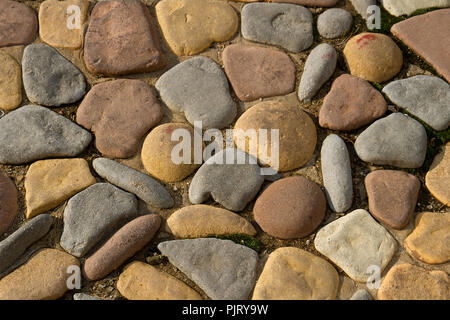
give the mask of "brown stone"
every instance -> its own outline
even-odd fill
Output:
[[[271,2],[290,3],[307,6],[322,7],[332,7],[336,5],[339,0],[271,0]]]
[[[371,84],[365,80],[348,74],[344,74],[336,79],[333,83],[330,91],[325,98],[319,114],[319,122],[320,126],[334,130],[340,130],[347,131],[357,129],[372,122],[376,119],[384,115],[387,109],[387,104],[381,93],[371,86]]]
[[[386,170],[377,170],[367,175],[365,179],[365,185],[368,197],[369,209],[372,215],[379,221],[394,229],[402,229],[408,224],[414,212],[418,197],[420,188],[420,181],[415,176],[402,171]]]
[[[246,46],[238,44],[233,44],[226,47],[222,54],[222,57],[225,71],[238,98],[243,101],[250,101],[265,97],[284,95],[293,91],[295,83],[295,66],[288,55],[280,51],[268,48],[253,46]]]
[[[14,58],[9,55],[5,53],[0,52],[0,109],[6,110],[10,111],[18,107],[22,101],[22,83],[21,68]]]
[[[439,153],[434,159],[427,173],[425,178],[425,182],[426,186],[433,196],[442,203],[449,207],[450,203],[450,141],[445,146],[442,152]]]
[[[448,81],[450,81],[450,60],[448,54],[448,49],[450,46],[450,34],[443,31],[442,27],[450,25],[450,9],[443,9],[434,11],[407,19],[392,26],[391,33],[398,38],[419,55],[423,57],[432,67]]]
[[[95,85],[88,93],[80,105],[77,112],[77,123],[94,132],[96,140],[95,143],[98,150],[105,156],[116,158],[128,158],[134,155],[137,151],[142,138],[148,130],[154,126],[162,119],[163,113],[156,97],[156,93],[153,87],[140,80],[122,79],[106,82]]]
[[[35,38],[38,26],[36,14],[34,10],[22,3],[16,1],[2,0],[0,3],[0,47],[19,45],[23,45],[31,43]]]
[[[160,49],[158,38],[147,8],[144,4],[136,0],[124,0],[122,1],[105,1],[97,2],[91,13],[90,22],[85,36],[84,55],[84,60],[89,71],[96,74],[117,75],[155,71],[165,66],[165,60]]]
[[[160,227],[161,220],[159,216],[155,214],[149,214],[135,219],[125,225],[114,234],[105,244],[86,260],[83,269],[84,274],[88,280],[97,280],[103,278],[111,272],[119,267],[123,263],[150,242]]]
[[[6,175],[0,171],[0,235],[4,233],[9,227],[14,220],[17,214],[18,210],[18,193],[15,185],[13,181]]]
[[[253,211],[255,220],[262,229],[267,233],[272,236],[283,239],[301,238],[310,234],[316,229],[323,219],[325,215],[326,205],[326,200],[323,192],[317,184],[302,177],[293,176],[279,180],[271,184],[259,197],[255,203]]]

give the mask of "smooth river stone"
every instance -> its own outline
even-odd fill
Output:
[[[391,14],[395,16],[410,15],[416,11],[421,9],[434,8],[444,8],[450,6],[450,0],[383,0],[382,3],[383,7]]]
[[[436,199],[447,206],[450,206],[450,141],[445,146],[442,152],[439,153],[434,159],[426,175],[425,179],[425,183],[427,188]]]
[[[28,219],[52,209],[56,207],[77,193],[83,190],[96,182],[90,171],[88,163],[85,159],[54,159],[48,160],[37,161],[30,166],[25,177],[26,203],[27,210],[25,215]]]
[[[44,107],[33,105],[29,105],[16,109],[0,119],[0,163],[7,164],[22,164],[41,159],[53,157],[72,157],[78,155],[88,146],[92,139],[91,134],[68,119]]]
[[[393,113],[387,117],[377,120],[359,135],[355,143],[355,149],[358,155],[363,161],[381,165],[390,165],[402,168],[417,168],[421,167],[425,159],[427,148],[427,135],[424,127],[417,121],[401,113]]]
[[[444,213],[428,212],[421,213],[416,216],[415,224],[415,228],[411,234],[404,240],[404,245],[408,252],[415,258],[429,264],[440,264],[450,261],[450,212],[448,211]]]
[[[83,272],[86,278],[91,281],[102,279],[111,272],[119,267],[128,259],[150,242],[160,227],[161,219],[157,214],[149,214],[137,218],[129,222],[120,229],[110,238],[94,253],[85,261],[83,268]]]
[[[150,14],[146,6],[138,0],[122,0],[120,1],[105,1],[97,2],[91,13],[89,25],[85,36],[84,57],[85,64],[89,71],[96,74],[115,75],[120,75],[155,71],[165,67],[165,59],[161,51],[156,30],[151,20]]]
[[[5,53],[0,52],[0,109],[8,111],[12,110],[18,107],[22,101],[22,83],[21,68],[14,58],[9,55]]]
[[[191,205],[180,209],[171,214],[171,215],[167,220],[167,225],[173,235],[178,238],[196,238],[212,236],[239,234],[244,234],[252,236],[256,235],[256,230],[247,220],[234,213],[224,209],[206,205]]]
[[[450,124],[450,86],[443,80],[437,77],[424,75],[419,75],[410,78],[394,81],[385,86],[382,91],[394,103],[425,122],[435,130],[439,131],[446,130]]]
[[[387,104],[382,94],[378,91],[368,82],[364,79],[347,74],[338,77],[333,83],[330,91],[325,97],[319,113],[319,122],[320,126],[329,129],[343,131],[348,131],[357,129],[372,122],[378,118],[384,115],[387,110]]]
[[[193,281],[213,300],[242,300],[247,299],[254,285],[256,276],[256,269],[258,262],[258,254],[253,250],[245,246],[239,245],[229,240],[223,240],[212,238],[202,238],[198,239],[176,240],[163,242],[157,245],[162,254],[168,257],[169,261],[189,278]]]
[[[13,181],[4,173],[0,170],[0,237],[7,230],[14,220],[17,214],[18,210],[18,193],[15,185]]]
[[[238,44],[233,44],[226,47],[222,54],[222,58],[225,71],[238,98],[243,101],[250,101],[266,97],[285,95],[294,91],[295,79],[295,65],[287,54],[273,49],[253,46],[246,46]]]
[[[121,223],[134,217],[137,215],[137,201],[135,196],[107,183],[97,183],[84,190],[73,197],[68,202],[64,211],[64,226],[60,242],[61,247],[71,254],[77,257],[83,256],[103,238],[108,233],[109,233]]]
[[[284,247],[277,249],[271,253],[256,284],[253,295],[252,300],[331,300],[335,299],[338,291],[339,283],[339,275],[332,265],[325,260],[314,255],[306,251],[292,247]]]
[[[117,284],[117,288],[122,295],[129,300],[202,300],[201,296],[198,293],[183,282],[172,276],[154,267],[139,261],[131,262],[120,275]]]
[[[333,8],[327,10],[319,15],[317,22],[317,27],[319,34],[323,37],[327,39],[332,39],[340,37],[347,33],[351,28],[353,20],[351,13],[343,9],[337,8]]]
[[[371,277],[370,266],[376,266],[380,269],[381,274],[394,255],[397,248],[397,243],[387,230],[377,223],[368,212],[362,209],[358,209],[332,222],[320,229],[315,238],[315,248],[322,254],[331,260],[347,274],[352,279],[359,282],[365,282]]]
[[[71,274],[67,272],[69,267],[79,267],[79,261],[72,256],[62,251],[54,249],[43,249],[36,254],[24,264],[0,280],[0,300],[53,300],[62,297],[68,289],[67,285],[67,281]]]
[[[106,300],[98,297],[83,293],[75,293],[73,296],[73,300],[88,300],[99,301]]]
[[[331,7],[335,5],[336,5],[339,0],[270,0],[273,2],[286,2],[301,5],[316,7]]]
[[[180,56],[185,55],[193,55],[198,53],[209,47],[213,42],[222,42],[230,39],[236,32],[238,28],[239,19],[235,11],[232,6],[225,2],[212,0],[161,0],[155,7],[157,18],[161,28],[163,35],[173,52]]]
[[[241,31],[242,35],[245,39],[253,41],[281,47],[289,51],[296,53],[306,50],[313,44],[313,14],[306,8],[291,4],[263,3],[252,3],[244,6],[241,12]]]
[[[38,22],[35,11],[26,5],[17,1],[3,0],[0,3],[0,47],[19,45],[24,45],[32,42],[35,38],[38,27]]]

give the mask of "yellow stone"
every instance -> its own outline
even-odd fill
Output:
[[[156,15],[164,36],[171,49],[178,55],[193,55],[202,51],[207,48],[214,42],[222,42],[230,39],[236,33],[239,22],[238,17],[235,11],[230,5],[223,1],[209,0],[162,0],[156,4]]]
[[[332,265],[325,260],[306,251],[292,247],[285,247],[277,249],[270,254],[254,290],[253,300],[326,300],[335,299],[337,295],[339,283],[339,275]]]
[[[431,165],[429,170],[426,175],[425,179],[425,183],[428,189],[435,198],[439,201],[447,206],[450,206],[450,142],[445,145],[445,146],[443,151],[436,156]]]
[[[26,216],[28,219],[54,208],[72,196],[93,184],[97,182],[91,173],[87,161],[83,159],[52,159],[48,160],[37,161],[31,165],[26,175],[25,182],[26,196],[25,198],[27,207]]]
[[[0,109],[9,111],[14,109],[18,107],[22,101],[22,85],[21,68],[19,64],[9,55],[5,53],[0,52]]]
[[[68,290],[67,281],[72,274],[73,276],[73,270],[67,269],[71,266],[79,267],[79,261],[74,257],[65,252],[54,249],[43,249],[36,254],[27,262],[2,279],[0,281],[0,300],[51,300],[60,298]]]
[[[67,0],[63,1],[53,0],[46,0],[40,5],[39,12],[39,34],[42,41],[54,47],[77,49],[81,47],[83,42],[83,31],[89,7],[89,0]]]
[[[246,234],[252,236],[256,234],[256,231],[252,225],[245,219],[234,213],[224,209],[206,205],[191,205],[180,209],[173,213],[167,220],[167,224],[172,234],[179,238],[198,238],[213,235]]]
[[[121,274],[117,283],[117,288],[124,297],[130,300],[202,300],[200,295],[186,284],[172,276],[149,265],[135,260],[134,262],[130,263]]]

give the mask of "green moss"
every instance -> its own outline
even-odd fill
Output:
[[[372,83],[375,88],[376,89],[381,92],[384,86],[382,84],[378,83]]]
[[[208,237],[214,237],[220,239],[226,240],[230,240],[238,244],[246,246],[256,251],[257,252],[259,252],[261,248],[261,244],[259,240],[251,236],[243,234],[233,234],[229,235],[222,235],[216,236],[212,235]]]

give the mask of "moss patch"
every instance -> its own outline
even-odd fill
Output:
[[[248,235],[242,234],[232,234],[230,235],[210,236],[208,237],[213,237],[224,240],[230,240],[238,244],[246,246],[256,251],[257,252],[259,252],[261,248],[261,244],[259,240],[255,238]]]

